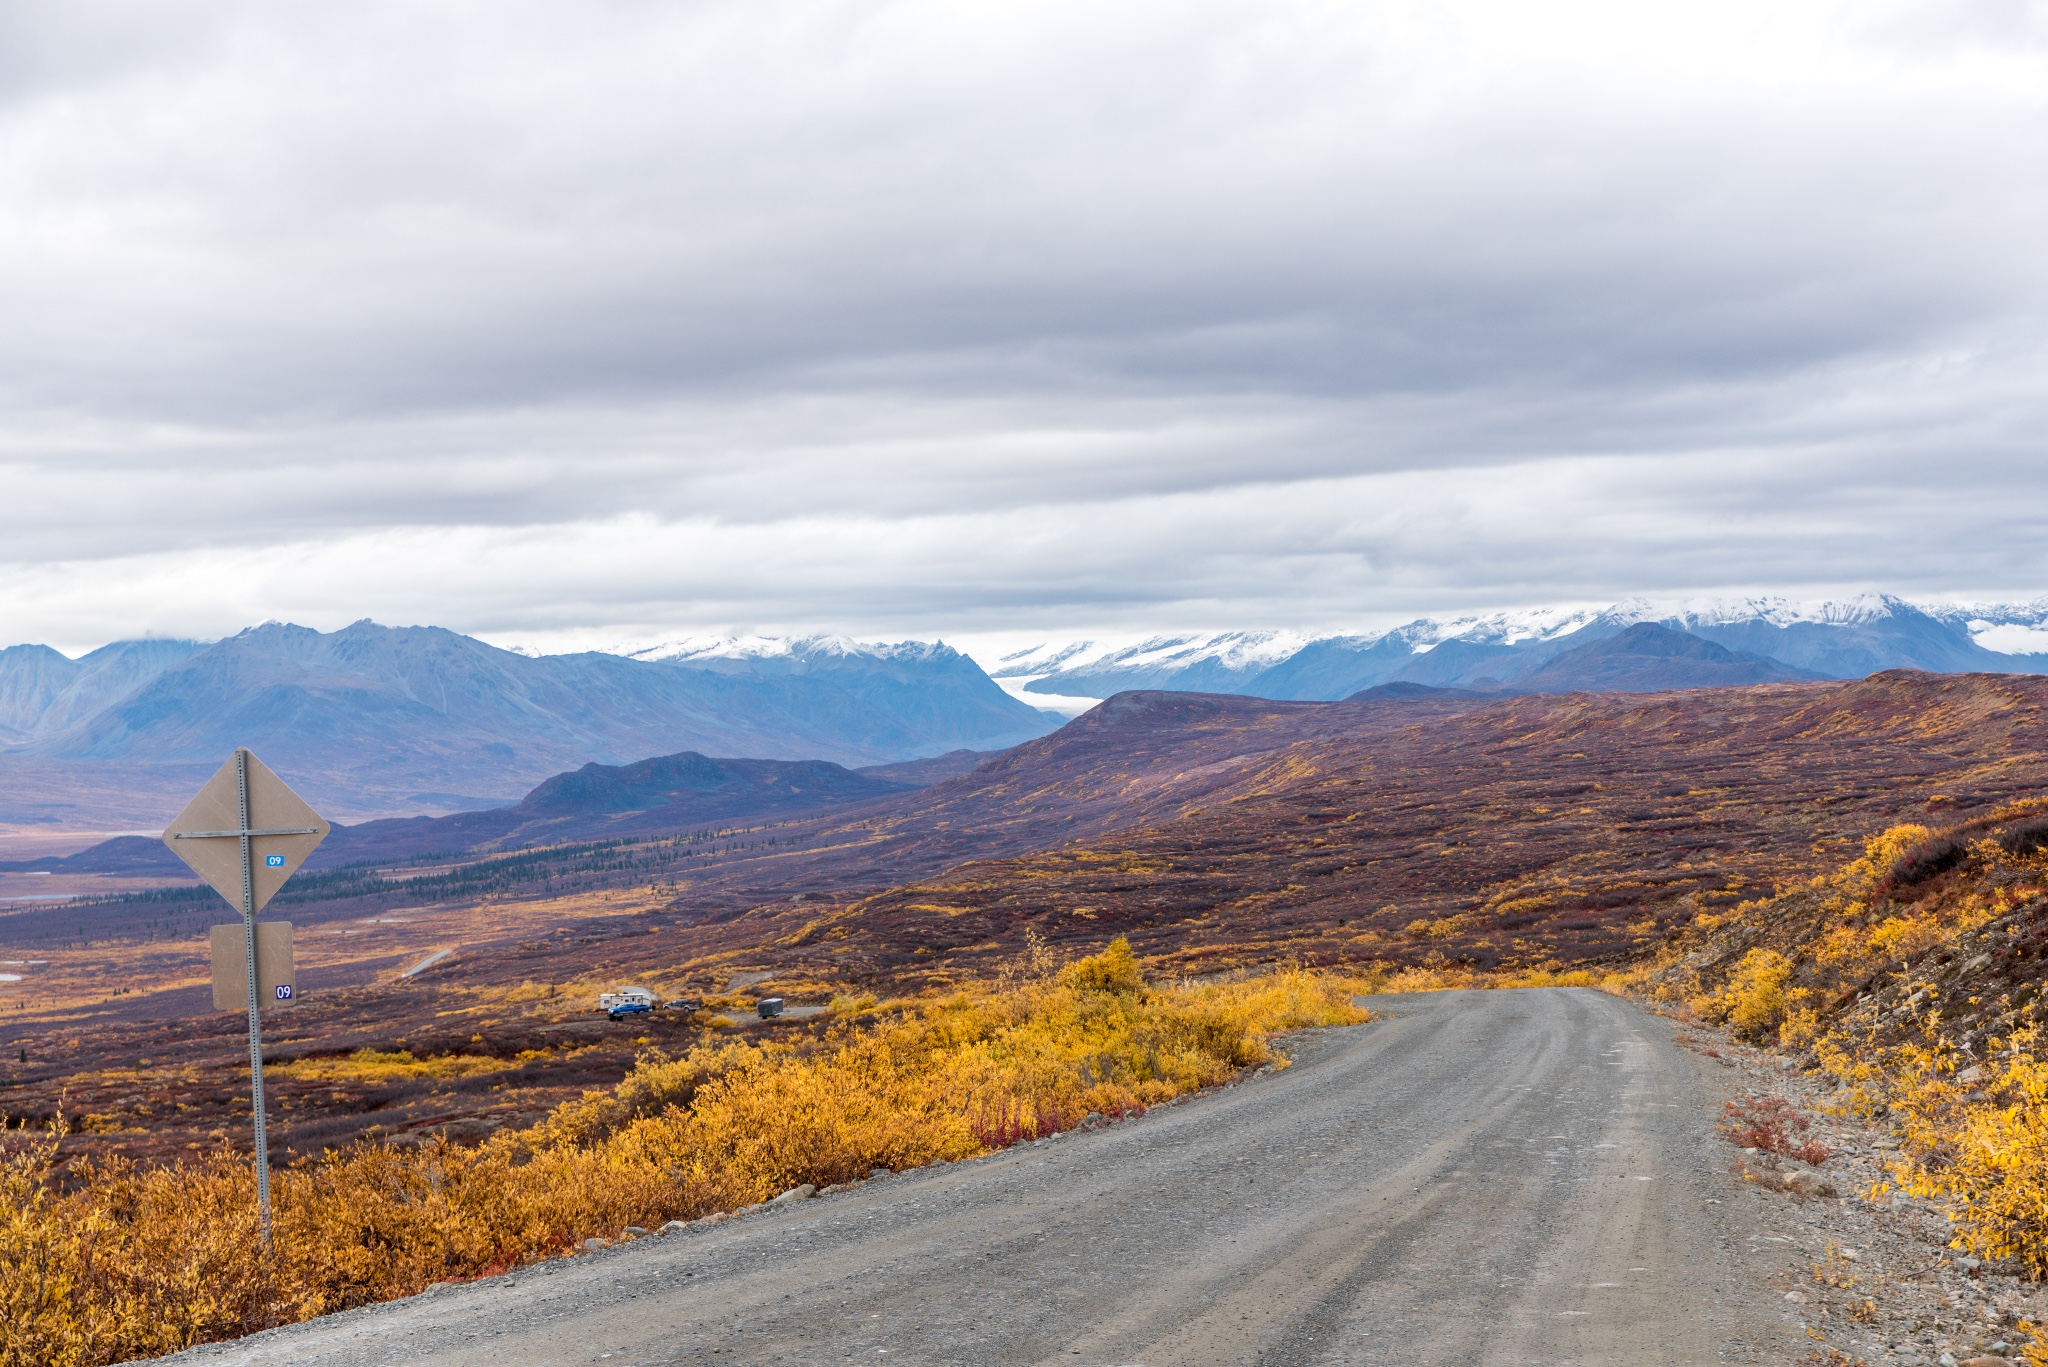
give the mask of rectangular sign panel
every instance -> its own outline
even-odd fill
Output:
[[[297,1000],[292,923],[260,922],[256,925],[259,1000],[263,1006],[288,1005]],[[247,1009],[244,926],[238,922],[212,926],[211,934],[213,1003],[216,1009],[242,1011]]]

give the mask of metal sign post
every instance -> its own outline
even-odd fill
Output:
[[[242,983],[223,983],[222,956],[215,954],[215,999],[218,1006],[232,999],[234,986],[242,987],[247,1016],[254,1125],[255,1168],[262,1239],[267,1246],[270,1238],[269,1172],[260,1029],[263,978],[277,978],[272,990],[280,1005],[298,1000],[290,962],[290,926],[263,925],[262,931],[282,930],[282,936],[263,935],[266,942],[276,939],[283,947],[281,969],[268,947],[260,957],[257,913],[328,833],[330,826],[245,748],[239,748],[164,833],[165,843],[241,912],[243,923]],[[259,810],[273,825],[258,823]],[[266,973],[259,973],[259,957],[265,960]],[[232,829],[221,818],[232,815]],[[258,840],[264,841],[259,865]],[[232,850],[221,842],[236,841]]]

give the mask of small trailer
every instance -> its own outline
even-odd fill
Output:
[[[600,995],[597,1002],[597,1010],[609,1013],[623,1007],[635,1007],[642,1010],[652,1010],[657,1003],[656,995],[650,990],[636,986],[622,988]]]

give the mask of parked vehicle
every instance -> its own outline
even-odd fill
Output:
[[[609,1012],[626,1004],[637,1004],[643,1009],[652,1010],[657,1002],[657,997],[651,990],[636,986],[622,988],[600,995],[596,1004],[599,1010]]]
[[[606,1014],[611,1021],[619,1021],[636,1015],[652,1013],[653,1007],[642,1001],[626,1001],[609,1008]]]
[[[784,1008],[783,998],[775,997],[761,998],[757,1003],[757,1014],[763,1020],[781,1016]]]

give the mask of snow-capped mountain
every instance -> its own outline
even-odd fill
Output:
[[[1097,658],[1113,649],[1107,646],[1099,647],[1092,639],[1062,644],[1043,643],[1003,653],[987,671],[996,680],[1039,677],[1070,664]]]
[[[929,642],[914,640],[891,643],[860,642],[842,635],[822,634],[804,637],[785,637],[746,634],[715,637],[690,637],[611,651],[629,658],[734,672],[750,672],[762,667],[795,671],[810,667],[831,667],[852,660],[884,660],[912,663],[941,662],[963,658],[942,641]]]
[[[1306,632],[1262,631],[1155,636],[1132,645],[1099,648],[1089,641],[1021,650],[1004,656],[990,672],[995,679],[1027,679],[1026,692],[1101,696],[1097,682],[1114,682],[1111,692],[1124,688],[1171,688],[1197,691],[1242,692],[1242,685],[1276,663],[1295,655],[1314,638]],[[1055,675],[1062,687],[1038,686]]]
[[[2048,654],[2048,596],[2027,603],[2009,604],[1984,603],[1947,605],[1929,612],[1943,620],[1961,625],[1976,644],[1995,652],[2018,654]]]
[[[1132,688],[1236,692],[1283,699],[1333,699],[1388,682],[1511,691],[1562,653],[1648,622],[1702,638],[1731,651],[1786,666],[1784,677],[1852,678],[1893,667],[1944,672],[2048,672],[2048,598],[2031,604],[1918,605],[1892,595],[1869,594],[1845,600],[1804,602],[1776,596],[1661,601],[1633,597],[1605,608],[1563,607],[1417,620],[1388,631],[1358,633],[1224,632],[1163,637],[1115,650],[1096,650],[1091,643],[1046,643],[1004,658],[993,671],[1024,694],[1102,696]],[[1672,664],[1669,687],[1686,686],[1681,664]]]
[[[751,634],[686,637],[644,645],[620,645],[605,652],[641,660],[680,663],[692,663],[703,660],[765,659],[786,657],[807,641],[799,639]]]
[[[1619,616],[1620,607],[1605,609],[1578,607],[1527,609],[1445,619],[1419,619],[1383,635],[1404,642],[1420,654],[1452,639],[1474,645],[1521,647],[1565,637],[1606,617],[1614,617],[1617,626],[1631,625],[1644,618]]]

